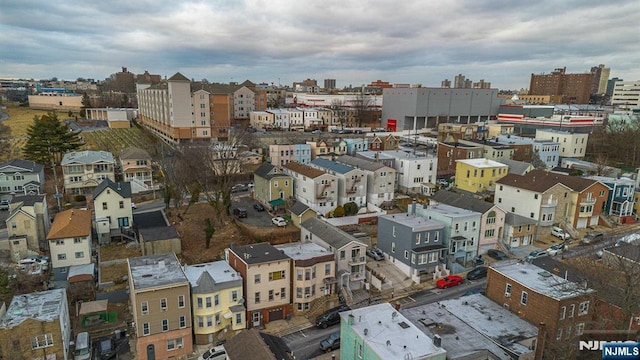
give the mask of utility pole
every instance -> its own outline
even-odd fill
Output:
[[[59,213],[61,210],[61,199],[62,195],[59,191],[58,186],[58,182],[56,164],[53,156],[52,155],[51,161],[53,170],[55,187],[55,192],[54,197],[57,201],[58,211]]]

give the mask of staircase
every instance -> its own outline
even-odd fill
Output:
[[[135,178],[131,178],[130,180],[131,188],[132,193],[136,194],[137,193],[152,190],[149,186],[147,186],[144,182],[140,180]]]
[[[332,300],[334,303],[334,307],[338,306],[339,302],[338,296],[335,294],[330,294],[332,295],[327,295],[320,298],[314,300],[310,308],[305,315],[306,319],[314,320],[318,316],[325,312],[325,311],[329,309],[329,304]]]

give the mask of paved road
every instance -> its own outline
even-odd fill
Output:
[[[437,289],[437,288],[420,291],[404,298],[398,300],[402,307],[410,308],[447,299],[459,297],[468,292],[477,292],[485,289],[486,285],[486,279],[480,279],[471,281],[465,279],[465,282],[458,286],[446,289]]]
[[[597,252],[605,248],[615,246],[616,242],[621,238],[632,233],[637,233],[640,229],[640,223],[628,226],[618,226],[618,227],[604,232],[604,239],[594,244],[588,245],[583,245],[579,243],[580,242],[575,240],[572,242],[577,244],[575,245],[570,245],[569,249],[565,253],[561,254],[563,258],[588,257],[597,256]]]
[[[340,330],[340,325],[336,324],[325,329],[314,327],[288,335],[282,338],[295,356],[295,358],[305,360],[314,358],[322,354],[320,347],[320,342],[330,335],[332,333]]]
[[[273,226],[270,214],[266,211],[259,212],[253,208],[253,205],[257,203],[255,200],[248,196],[248,194],[241,195],[235,195],[232,200],[232,209],[238,207],[245,207],[247,210],[247,218],[242,218],[238,220],[248,224],[260,227],[271,227]]]

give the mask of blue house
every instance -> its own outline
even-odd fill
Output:
[[[347,150],[347,154],[354,156],[356,152],[364,151],[368,150],[368,139],[366,138],[347,138],[349,139],[344,139],[345,144],[346,142]]]
[[[629,178],[621,177],[622,178],[598,176],[589,176],[588,179],[599,181],[609,188],[609,194],[603,209],[609,216],[617,218],[618,223],[634,222],[633,217],[634,196],[635,186],[635,181]]]

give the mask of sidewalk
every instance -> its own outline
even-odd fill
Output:
[[[282,337],[298,331],[305,330],[314,326],[306,317],[302,316],[292,316],[290,320],[278,320],[270,322],[264,325],[264,329],[263,332],[276,336]]]

